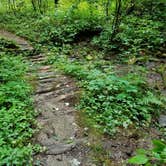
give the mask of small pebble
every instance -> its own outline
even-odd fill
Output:
[[[71,166],[79,166],[81,164],[78,160],[74,158],[75,159],[71,160]]]
[[[159,119],[159,123],[162,127],[166,127],[166,115],[160,115]]]
[[[65,103],[66,106],[69,106],[69,103]]]
[[[87,146],[90,146],[91,145],[90,142],[87,142]]]
[[[77,124],[73,122],[72,124],[73,126],[77,126]]]
[[[88,131],[88,128],[86,127],[85,126],[84,131]]]
[[[71,140],[75,139],[74,138],[74,136],[70,137]]]

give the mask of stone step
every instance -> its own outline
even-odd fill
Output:
[[[64,90],[64,88],[59,89],[59,88],[56,87],[52,92],[50,89],[50,91],[43,93],[37,93],[35,94],[39,101],[51,100],[52,98],[56,99],[56,97],[58,97],[60,95],[64,95],[68,93],[71,93],[73,91],[77,91],[78,89],[73,87],[69,87],[69,88]]]
[[[44,55],[43,54],[39,54],[37,55],[29,56],[28,59],[36,59],[44,57]]]
[[[75,143],[69,144],[58,143],[56,144],[51,144],[46,146],[47,150],[46,150],[45,154],[50,155],[57,155],[65,153],[72,150],[76,145]]]
[[[37,80],[38,78],[38,81],[45,80],[53,78],[57,78],[59,76],[55,75],[50,75],[46,76],[38,76]]]
[[[51,69],[52,69],[52,67],[48,65],[46,66],[41,66],[39,69],[39,71],[47,71]]]
[[[31,65],[45,64],[44,63],[45,61],[31,61]]]
[[[41,88],[34,93],[36,94],[42,94],[52,92],[56,90],[56,88],[54,87],[49,87],[44,89],[42,88]]]
[[[47,78],[49,76],[55,76],[56,74],[56,73],[52,71],[47,71],[49,72],[43,72],[37,73],[37,75],[40,79],[40,77],[45,78]]]
[[[31,62],[39,62],[43,61],[43,62],[47,59],[44,57],[40,57],[42,58],[32,59],[31,58]]]
[[[33,49],[33,48],[29,42],[28,42],[23,38],[16,35],[12,33],[2,29],[0,29],[0,36],[8,40],[13,41],[19,46],[21,50],[25,50],[32,51]]]
[[[52,83],[58,81],[54,78],[47,78],[45,79],[41,79],[40,78],[39,83]]]

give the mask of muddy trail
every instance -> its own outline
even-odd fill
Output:
[[[37,110],[39,114],[37,118],[37,121],[39,125],[39,132],[35,135],[33,139],[34,143],[40,144],[45,150],[39,154],[34,156],[34,165],[49,166],[69,166],[92,165],[88,160],[86,156],[89,150],[85,145],[86,139],[78,136],[79,127],[76,122],[76,111],[74,107],[78,94],[77,94],[79,90],[76,86],[74,81],[69,77],[62,74],[54,69],[50,66],[44,64],[45,60],[47,59],[44,54],[37,54],[39,55],[34,55],[27,58],[29,62],[31,71],[29,73],[30,77],[35,77],[32,82],[33,86],[35,84],[34,100],[35,110]],[[33,51],[33,48],[30,43],[23,38],[16,36],[16,35],[4,30],[0,30],[0,36],[10,41],[14,41],[18,45],[21,50]]]

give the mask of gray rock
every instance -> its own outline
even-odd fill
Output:
[[[159,119],[159,123],[162,127],[166,127],[166,115],[160,115]]]
[[[75,143],[70,144],[56,143],[58,144],[54,144],[47,146],[47,149],[46,154],[49,155],[57,155],[62,154],[69,151],[73,149],[76,145]]]

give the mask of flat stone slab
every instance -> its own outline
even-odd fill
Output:
[[[162,127],[166,127],[166,115],[160,115],[159,119],[159,123]]]
[[[46,150],[45,154],[50,155],[57,155],[62,154],[69,151],[73,149],[76,145],[75,143],[70,144],[56,143],[58,144],[53,144],[46,147],[47,148],[47,152]]]

